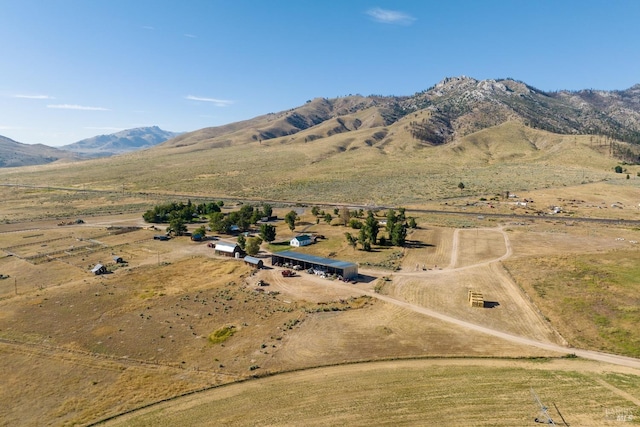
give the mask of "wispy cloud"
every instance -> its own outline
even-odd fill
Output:
[[[54,99],[56,98],[46,95],[31,95],[21,94],[20,94],[13,95],[13,98],[28,99],[34,99],[38,100],[47,99]]]
[[[410,25],[417,19],[412,16],[403,12],[399,11],[390,10],[379,8],[372,8],[365,13],[375,21],[381,23],[389,24],[406,25]]]
[[[0,125],[0,130],[18,130],[23,128],[12,126],[10,126]]]
[[[81,110],[90,111],[109,111],[109,109],[101,107],[84,106],[80,105],[70,104],[51,104],[46,106],[48,107],[46,108],[59,109]]]
[[[189,95],[184,98],[186,99],[194,101],[207,102],[212,103],[219,107],[225,107],[234,103],[230,100],[226,100],[211,98],[201,97],[190,95]]]
[[[147,30],[153,30],[156,29],[152,26],[143,26],[140,28]]]
[[[192,34],[184,34],[184,37],[191,38],[197,38],[197,36]]]

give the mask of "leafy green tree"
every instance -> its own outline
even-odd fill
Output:
[[[358,243],[358,239],[352,235],[348,232],[345,233],[345,237],[346,239],[348,244],[355,250]]]
[[[311,210],[312,215],[317,216],[319,215],[319,208],[317,206],[313,206]]]
[[[331,214],[330,213],[326,213],[324,217],[325,222],[328,224],[330,224],[332,220],[333,219]]]
[[[298,219],[297,213],[296,212],[292,210],[285,215],[285,221],[288,225],[292,232],[295,228],[295,223]]]
[[[167,228],[167,232],[172,233],[177,236],[181,236],[185,234],[187,231],[187,227],[183,219],[179,217],[174,217],[170,222],[168,227]]]
[[[357,219],[353,218],[349,221],[349,226],[354,229],[361,229],[363,226],[362,222]]]
[[[210,215],[210,219],[209,224],[211,229],[216,232],[228,234],[230,231],[232,225],[228,218],[221,212],[215,212]]]
[[[363,228],[365,227],[361,228],[359,232],[357,241],[361,244],[363,250],[365,250],[365,247],[368,242],[368,237],[365,228]]]
[[[457,187],[460,189],[461,192],[465,187],[465,184],[462,182],[460,182]]]
[[[391,233],[393,229],[394,226],[398,220],[398,218],[395,213],[394,209],[390,209],[387,211],[386,220],[386,225],[385,227],[387,232]]]
[[[268,217],[272,216],[273,210],[272,206],[269,204],[266,203],[262,205],[262,210],[263,216]]]
[[[333,213],[334,211],[334,215],[337,215],[335,216],[339,215],[339,208],[334,208]]]
[[[414,217],[410,217],[408,221],[408,226],[413,229],[415,229],[417,228],[417,224],[415,219]]]
[[[199,235],[203,237],[207,236],[206,235],[206,227],[203,225],[197,228],[193,231],[193,235]]]
[[[237,242],[241,249],[244,250],[245,250],[246,244],[246,239],[244,235],[245,234],[240,234],[237,238]]]
[[[260,246],[262,242],[262,239],[258,237],[250,237],[249,239],[248,237],[246,244],[246,248],[245,250],[247,254],[253,256],[257,255],[260,249]]]
[[[406,241],[407,229],[405,223],[396,223],[394,226],[390,236],[392,245],[403,247]]]
[[[368,211],[367,217],[364,226],[362,230],[365,230],[366,235],[371,244],[376,244],[379,231],[379,224],[372,211]]]
[[[622,173],[623,171],[623,170],[622,166],[618,165],[614,168],[615,173]]]
[[[265,241],[269,243],[275,240],[276,236],[276,227],[272,225],[268,224],[262,224],[260,228],[260,237]]]
[[[401,207],[397,210],[399,211],[398,216],[398,221],[402,223],[406,222],[406,209],[402,207]]]

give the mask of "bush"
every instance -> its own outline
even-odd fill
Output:
[[[232,326],[227,326],[217,330],[208,335],[208,339],[212,344],[216,344],[221,343],[225,341],[233,335],[235,331],[235,326],[231,325]]]

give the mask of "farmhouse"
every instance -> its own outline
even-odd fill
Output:
[[[290,242],[290,246],[295,247],[299,247],[309,245],[312,243],[312,238],[308,235],[301,235],[294,237]]]
[[[348,279],[354,278],[358,276],[358,264],[306,254],[290,251],[284,251],[272,254],[272,265],[292,264],[294,266],[300,266],[303,270],[312,269],[326,272],[328,274],[336,274]]]
[[[264,265],[263,260],[250,256],[245,256],[244,258],[244,262],[249,265],[255,268],[260,269],[264,267]]]
[[[93,267],[91,271],[94,275],[99,275],[108,273],[107,272],[107,270],[105,266],[101,264],[97,264]]]
[[[234,243],[222,242],[217,242],[214,249],[216,254],[230,257],[234,257],[239,258],[242,251],[239,245]]]

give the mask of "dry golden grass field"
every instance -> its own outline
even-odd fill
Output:
[[[217,148],[215,158],[191,147],[172,147],[87,162],[0,170],[0,355],[3,371],[0,426],[89,425],[102,421],[115,425],[505,425],[532,425],[539,411],[529,392],[532,386],[560,425],[616,425],[616,415],[630,416],[623,425],[640,423],[640,269],[640,184],[637,166],[629,166],[629,176],[612,172],[617,162],[583,136],[559,136],[506,124],[441,147],[420,147],[407,143],[403,126],[389,127],[385,144],[371,148],[344,134],[305,144],[304,133],[268,141],[253,149],[231,143]],[[226,213],[251,200],[271,200],[279,217],[294,208],[301,217],[292,232],[282,220],[276,222],[278,244],[263,244],[260,254],[268,268],[255,273],[241,261],[217,256],[207,244],[180,237],[165,242],[152,239],[167,226],[149,229],[141,214],[160,202],[196,200],[224,200]],[[358,231],[312,216],[311,203],[332,214],[336,205],[352,207],[404,206],[417,223],[404,248],[375,245],[370,253],[348,246],[343,233]],[[355,285],[302,273],[287,279],[269,262],[269,252],[290,249],[286,241],[302,231],[326,236],[300,252],[359,263],[360,278]],[[484,308],[469,306],[469,289],[483,294]],[[105,265],[110,273],[96,277],[89,271],[97,262]],[[628,220],[637,222],[587,222],[582,218]],[[379,219],[385,219],[386,208],[375,208]],[[270,284],[256,291],[258,279]],[[112,257],[121,256],[127,263],[116,264]]]
[[[84,217],[84,224],[58,226],[59,219],[8,223],[0,234],[0,273],[10,276],[0,282],[0,349],[9,387],[2,387],[2,401],[13,403],[1,415],[4,425],[83,425],[188,392],[245,379],[232,394],[242,402],[262,399],[250,394],[254,383],[280,381],[263,401],[283,395],[277,387],[293,390],[317,389],[319,394],[306,397],[309,424],[370,424],[371,420],[389,416],[390,423],[419,424],[418,419],[433,420],[452,416],[448,425],[487,425],[493,410],[505,414],[498,425],[519,425],[537,415],[528,388],[550,395],[558,404],[568,381],[598,390],[598,398],[585,405],[576,395],[559,410],[576,425],[607,424],[607,409],[637,412],[638,370],[629,367],[621,380],[614,365],[600,364],[595,374],[577,359],[553,369],[554,362],[536,363],[562,356],[572,350],[546,350],[425,315],[422,308],[496,331],[548,343],[611,351],[620,354],[636,355],[638,336],[634,323],[638,250],[633,241],[640,238],[640,230],[612,225],[570,224],[560,219],[528,221],[481,220],[482,227],[460,229],[431,225],[418,216],[419,228],[410,233],[408,249],[378,248],[369,254],[350,248],[344,240],[345,227],[315,221],[308,208],[299,208],[300,220],[292,233],[282,221],[277,223],[279,241],[303,230],[325,235],[326,239],[302,249],[308,253],[361,262],[366,279],[354,286],[302,274],[284,279],[277,267],[254,273],[239,261],[216,257],[204,242],[192,242],[184,237],[161,243],[152,239],[157,230],[126,228],[144,226],[139,213]],[[571,304],[550,297],[553,285],[542,298],[537,290],[547,285],[540,264],[567,275],[578,274],[575,265],[566,263],[568,253],[578,260],[625,258],[619,273],[628,276],[606,285],[619,287],[619,293],[586,293]],[[281,403],[269,410],[254,404],[255,414],[224,406],[228,412],[208,414],[202,408],[177,400],[175,412],[184,426],[201,424],[202,417],[225,420],[232,424],[300,424],[294,416],[302,402]],[[599,298],[595,309],[621,310],[623,316],[611,316],[606,327],[622,330],[624,334],[597,333],[602,321],[588,316],[592,298]],[[347,382],[361,391],[337,405],[320,390],[342,389],[340,372],[354,372]],[[450,365],[437,359],[381,365],[341,365],[345,363],[403,359],[417,357],[454,358]],[[470,308],[466,300],[467,289],[482,291],[491,308]],[[153,412],[138,419],[124,418],[125,425],[157,425],[157,415]],[[466,411],[455,411],[447,406],[447,375],[457,390],[448,401],[454,406],[468,405]],[[93,277],[88,270],[96,262],[103,262],[114,272]],[[489,405],[481,397],[502,383],[499,394],[506,396]],[[509,394],[523,402],[507,411],[501,408]],[[386,402],[376,412],[362,401],[376,389],[370,402]],[[217,389],[203,394],[197,402],[217,401]],[[249,378],[289,371],[297,372],[254,381]],[[124,257],[128,264],[117,267],[111,258],[115,254]],[[267,292],[255,292],[258,279],[268,282]],[[437,398],[425,398],[425,383],[430,384]],[[42,397],[36,409],[30,402],[34,394]],[[327,371],[304,369],[336,365]],[[217,331],[225,336],[221,342],[212,337]],[[533,360],[510,363],[510,358]],[[275,210],[282,217],[289,208]],[[426,377],[413,383],[406,378]],[[471,368],[475,376],[464,375]]]

